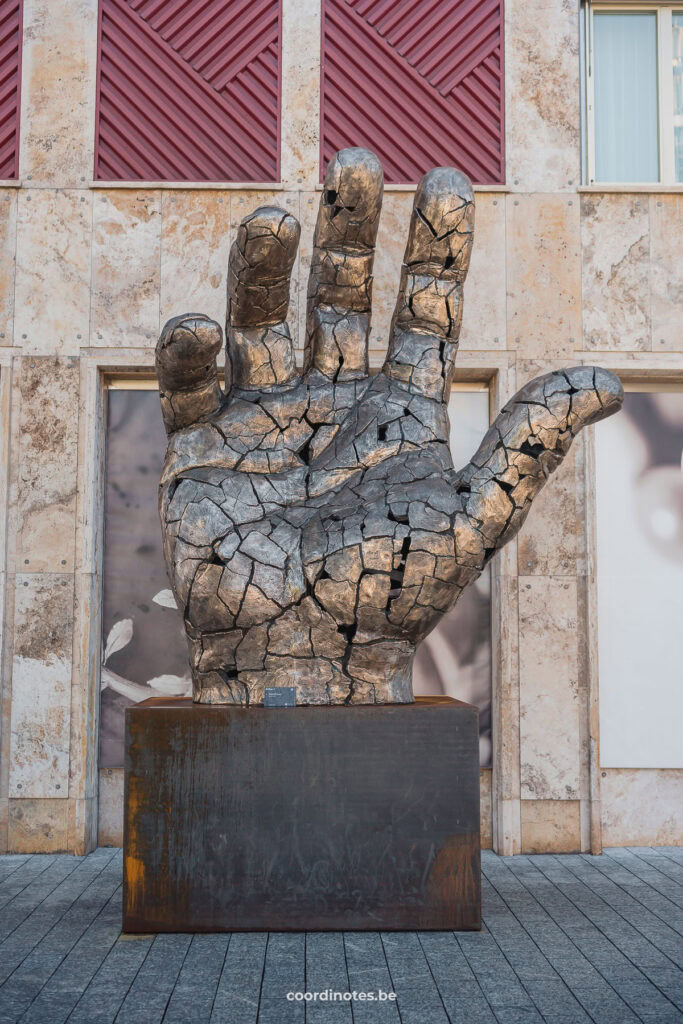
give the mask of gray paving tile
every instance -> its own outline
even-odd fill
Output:
[[[265,956],[268,937],[265,933],[236,933],[231,936],[215,997],[211,1020],[212,1024],[257,1024],[259,1005],[265,962]]]
[[[306,1008],[306,1024],[351,1024],[353,1019],[350,1003],[336,1001],[331,994],[349,992],[349,983],[343,937],[342,933],[324,933],[308,932],[306,938],[306,989],[313,993],[325,994],[325,998],[309,1003]]]
[[[390,994],[393,990],[393,985],[387,964],[381,937],[378,933],[366,932],[344,933],[344,942],[350,990]],[[400,1024],[400,1017],[396,1001],[354,1002],[352,1007],[354,1024]]]
[[[641,1021],[648,1015],[653,1015],[672,1024],[677,1024],[681,1018],[681,1012],[667,996],[653,983],[634,967],[606,969],[601,973]]]
[[[166,1024],[208,1024],[211,1018],[214,1001],[229,942],[229,936],[225,934],[201,934],[193,937],[163,1019]]]
[[[286,998],[289,994],[294,995],[298,992],[305,992],[305,935],[301,933],[270,933],[266,950],[265,962],[260,997],[258,1020],[259,1024],[299,1024],[305,1020],[305,1003]]]
[[[683,913],[669,904],[666,920],[643,903],[639,898],[616,881],[611,875],[604,872],[596,862],[599,858],[580,855],[568,855],[562,858],[563,865],[647,938],[654,945],[668,956],[680,948],[680,943],[683,936]]]
[[[403,1024],[448,1024],[448,1016],[430,967],[416,933],[401,933],[391,932],[381,934],[382,942],[387,963]]]
[[[55,894],[69,905],[70,887],[65,883],[77,872],[90,874],[89,864],[81,858],[77,859],[66,854],[57,858],[28,885],[5,903],[0,912],[0,946],[9,935],[33,913],[39,908],[43,911],[45,903],[54,903]]]
[[[528,858],[499,858],[486,866],[486,876],[539,947],[587,1015],[600,1024],[616,1021],[623,1023],[637,1021],[637,1017],[603,977],[590,960],[590,950],[581,949],[570,935],[564,929],[564,918],[552,904],[552,895],[556,888],[538,873],[528,868],[523,873],[520,862],[528,862]],[[530,875],[528,888],[524,879]]]
[[[86,932],[88,942],[82,946],[76,942],[76,936],[68,934],[81,909],[74,906],[69,915],[72,920],[65,923],[64,928],[57,928],[36,947],[0,990],[0,1009],[33,1024],[59,1024],[67,1018],[101,961],[120,934],[121,914],[120,891],[104,907],[102,913],[98,913],[97,905],[86,899],[89,919],[96,915],[96,920]],[[92,970],[87,970],[93,954],[103,947]],[[64,952],[71,947],[71,955],[64,960]],[[106,927],[105,943],[102,942],[102,930]],[[82,933],[86,925],[82,923],[77,934]],[[113,886],[118,887],[118,879],[113,879]]]
[[[681,933],[683,915],[681,909],[667,897],[654,889],[645,881],[626,869],[615,860],[604,856],[596,856],[582,855],[582,860],[597,872],[603,875],[634,899],[638,903],[663,922]]]
[[[677,883],[681,888],[683,894],[683,865],[671,860],[656,849],[645,847],[627,847],[629,851],[659,872]]]
[[[80,861],[76,869],[45,898],[0,945],[0,992],[29,972],[37,979],[41,976],[46,981],[118,885],[120,877],[120,866],[112,856],[105,858],[88,858]]]
[[[683,865],[683,847],[667,846],[660,846],[653,849],[662,856],[665,856],[672,860],[679,865]]]
[[[110,950],[68,1018],[70,1024],[112,1024],[153,943],[153,936],[120,936]]]
[[[500,950],[493,936],[488,931],[479,933],[457,933],[456,939],[474,974],[492,1010],[499,1021],[515,1021],[521,1013],[528,1022],[542,1021],[542,1017],[525,988]]]
[[[683,887],[679,884],[627,849],[623,848],[609,848],[604,851],[603,855],[615,861],[632,874],[644,882],[661,895],[665,897],[678,907],[683,907]]]
[[[21,869],[18,873],[14,870],[10,871],[4,879],[0,881],[0,908],[4,907],[7,903],[30,884],[32,880],[48,869],[55,860],[57,855],[32,855],[21,865]]]
[[[554,1021],[566,1018],[584,1024],[590,1024],[590,1018],[532,937],[514,915],[494,888],[484,878],[483,889],[485,911],[483,920],[503,954],[545,1021]]]
[[[630,961],[638,966],[665,967],[671,966],[671,959],[660,947],[649,940],[635,923],[631,923],[607,898],[598,894],[573,872],[569,865],[555,857],[536,857],[533,862],[541,871],[546,872],[546,865],[552,865],[558,890],[570,900]],[[674,941],[678,937],[673,935]]]
[[[116,1018],[117,1024],[157,1024],[162,1021],[192,940],[192,936],[183,934],[156,935],[144,962],[127,993]]]
[[[683,971],[679,968],[662,970],[656,969],[651,972],[651,980],[659,989],[679,1010],[683,1021]]]
[[[495,1016],[476,978],[453,933],[430,933],[421,933],[419,939],[442,998],[445,1009],[452,1024],[495,1024]]]
[[[120,935],[121,921],[121,889],[118,885],[113,894],[94,918],[56,970],[50,977],[26,1011],[21,1024],[63,1024],[67,1019]]]
[[[3,882],[12,874],[24,866],[31,856],[28,854],[8,854],[0,857],[0,891]]]

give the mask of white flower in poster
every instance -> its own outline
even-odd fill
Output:
[[[173,609],[177,609],[177,604],[171,589],[165,589],[158,592],[152,599],[156,603],[160,606]]]
[[[111,655],[122,649],[131,641],[133,634],[133,620],[130,618],[116,621],[109,632],[106,642],[103,660],[103,664],[106,664]]]
[[[108,688],[132,701],[136,703],[155,695],[150,692],[146,684],[140,684],[127,679],[113,672],[105,667],[101,668],[101,689],[105,690]]]
[[[147,681],[147,685],[152,688],[157,696],[183,696],[187,697],[192,695],[192,682],[189,674],[182,677],[170,674],[166,674],[151,679]]]

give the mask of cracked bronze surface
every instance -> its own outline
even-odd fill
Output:
[[[519,531],[534,498],[582,428],[619,410],[624,396],[618,377],[598,367],[576,366],[537,378],[521,389],[499,414],[468,466],[455,472],[448,447],[449,425],[446,411],[462,314],[462,290],[473,240],[474,202],[470,181],[454,168],[436,168],[424,176],[417,189],[386,361],[381,373],[369,376],[368,361],[373,258],[383,190],[382,166],[368,150],[350,149],[337,153],[327,170],[316,229],[309,285],[305,364],[299,372],[286,319],[290,276],[299,239],[299,224],[291,214],[272,206],[262,207],[244,219],[230,253],[225,393],[221,392],[215,360],[223,339],[219,325],[196,313],[175,318],[164,327],[156,351],[163,417],[170,438],[160,488],[160,508],[168,575],[188,633],[195,702],[262,704],[265,687],[294,686],[301,704],[410,702],[414,650],[498,550]]]

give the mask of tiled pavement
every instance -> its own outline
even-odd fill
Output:
[[[456,1024],[532,1024],[545,1021],[551,1024],[626,1024],[639,1021],[655,1024],[683,1022],[683,849],[671,848],[610,849],[600,858],[576,855],[500,858],[487,851],[483,856],[485,929],[480,933],[345,933],[121,936],[121,852],[103,848],[84,858],[56,855],[0,857],[0,1024],[12,1022],[101,1024],[105,1022],[258,1024]],[[287,992],[328,991],[396,994],[396,1001],[308,1002],[287,1001]]]

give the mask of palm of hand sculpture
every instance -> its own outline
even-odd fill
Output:
[[[368,355],[373,257],[383,190],[383,172],[376,157],[364,149],[340,151],[328,167],[317,223],[309,284],[304,370],[298,372],[286,319],[290,276],[300,235],[297,219],[279,208],[262,207],[244,219],[230,253],[225,394],[220,391],[215,358],[222,344],[221,327],[202,315],[188,314],[167,323],[157,346],[157,367],[165,425],[170,437],[160,488],[160,509],[169,577],[189,635],[195,701],[210,703],[262,704],[265,686],[294,686],[300,704],[412,702],[411,672],[415,648],[524,521],[532,500],[582,427],[618,411],[624,396],[619,380],[608,371],[583,365],[548,374],[527,384],[500,413],[468,466],[456,473],[449,454],[447,404],[462,313],[462,290],[472,247],[474,206],[470,181],[454,168],[435,168],[423,178],[417,190],[386,361],[381,373],[369,376]]]

